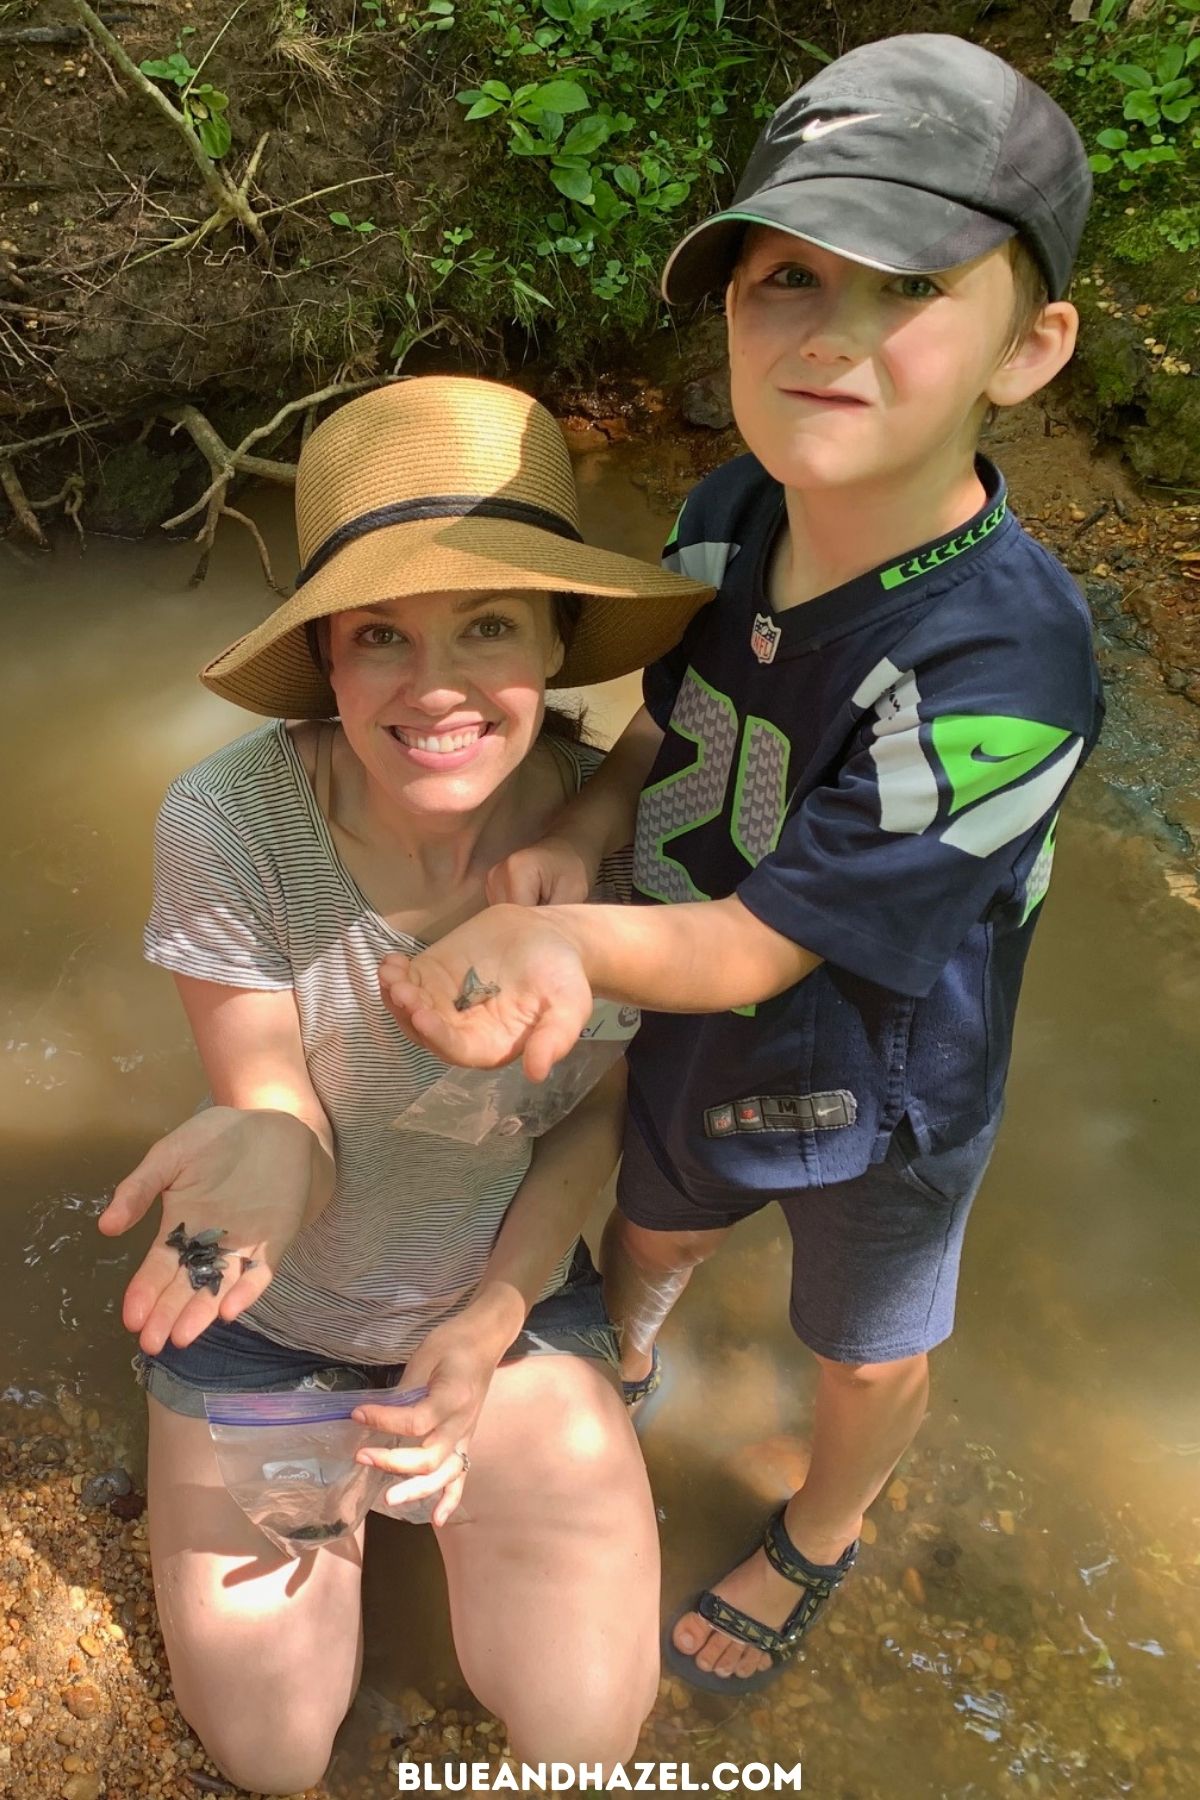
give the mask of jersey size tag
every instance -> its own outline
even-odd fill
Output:
[[[761,663],[769,664],[773,661],[782,634],[779,626],[773,623],[767,615],[760,613],[755,615],[750,641],[752,650]]]
[[[796,1132],[837,1129],[852,1126],[858,1117],[856,1097],[849,1090],[832,1090],[804,1095],[773,1095],[748,1097],[709,1108],[704,1115],[706,1135],[711,1138],[721,1138],[743,1133],[786,1131]]]

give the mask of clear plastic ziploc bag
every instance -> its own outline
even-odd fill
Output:
[[[365,1405],[406,1406],[426,1397],[427,1388],[402,1391],[391,1389],[333,1391],[317,1388],[265,1393],[205,1394],[205,1409],[223,1480],[232,1497],[273,1544],[286,1554],[299,1555],[354,1532],[383,1492],[400,1477],[354,1460],[362,1447],[391,1448],[404,1441],[395,1435],[371,1429],[351,1419],[352,1410]],[[412,1520],[419,1523],[425,1512],[414,1509]]]
[[[641,1021],[638,1008],[599,1000],[573,1049],[558,1063],[544,1082],[534,1084],[525,1076],[519,1061],[498,1069],[449,1069],[392,1122],[394,1129],[410,1130],[477,1145],[493,1136],[542,1135],[562,1120],[625,1052]]]

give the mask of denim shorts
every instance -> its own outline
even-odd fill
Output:
[[[308,1352],[277,1344],[241,1321],[216,1320],[188,1347],[181,1349],[168,1342],[156,1356],[137,1351],[132,1365],[139,1382],[151,1396],[172,1411],[191,1417],[205,1418],[204,1393],[261,1392],[314,1388],[330,1391],[350,1391],[398,1386],[403,1377],[404,1363],[377,1365],[332,1361],[326,1352]],[[601,1361],[618,1368],[617,1338],[604,1307],[600,1279],[581,1239],[563,1286],[531,1308],[525,1326],[501,1361],[512,1362],[536,1354],[568,1354]]]
[[[728,1210],[694,1201],[660,1169],[634,1122],[628,1119],[617,1193],[618,1208],[631,1223],[650,1230],[691,1232],[727,1228],[778,1200],[793,1242],[790,1323],[798,1336],[811,1350],[833,1361],[864,1364],[897,1360],[930,1350],[952,1333],[962,1240],[970,1208],[984,1176],[1000,1121],[997,1113],[977,1135],[960,1146],[922,1155],[905,1121],[893,1135],[884,1161],[850,1180],[779,1196],[729,1195]]]

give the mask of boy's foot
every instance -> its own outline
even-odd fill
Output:
[[[761,1547],[714,1586],[711,1592],[749,1617],[778,1631],[797,1604],[797,1587],[774,1569]],[[677,1621],[671,1636],[677,1650],[693,1659],[698,1670],[724,1677],[745,1678],[771,1669],[774,1660],[766,1653],[734,1639],[695,1612],[691,1610]],[[852,1539],[824,1541],[801,1534],[794,1546],[806,1560],[820,1567],[836,1566]]]

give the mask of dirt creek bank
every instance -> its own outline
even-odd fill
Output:
[[[71,0],[8,0],[0,9],[0,472],[10,511],[23,493],[43,520],[65,510],[86,529],[127,534],[154,528],[197,499],[214,465],[179,409],[199,407],[227,448],[304,394],[405,369],[467,367],[503,374],[526,364],[541,387],[563,374],[644,361],[622,293],[651,289],[654,256],[623,246],[607,277],[572,267],[571,255],[513,262],[514,218],[553,213],[556,197],[543,169],[503,153],[504,138],[468,124],[455,92],[507,65],[489,38],[530,13],[514,0],[490,9],[471,0],[406,5],[377,0],[190,0],[181,8],[135,0],[86,27]],[[1123,452],[1146,480],[1200,486],[1200,294],[1187,258],[1156,253],[1137,207],[1098,203],[1076,286],[1086,325],[1076,368],[1058,403]],[[974,36],[1054,86],[1057,39],[1039,6],[1016,3],[994,14],[954,0],[922,0],[900,9],[779,3],[743,19],[752,89],[702,96],[719,154],[665,219],[663,245],[728,190],[719,155],[738,159],[756,95],[780,93],[815,68],[806,43],[836,51],[889,30],[952,30]],[[189,68],[212,49],[202,73],[222,101],[231,144],[217,164],[195,151],[159,103],[187,104],[170,80],[138,85],[137,64],[181,57]],[[259,456],[294,452],[299,412],[254,447]],[[592,54],[598,94],[612,72]],[[538,57],[520,64],[538,79],[547,73]],[[654,336],[651,308],[638,335]]]

